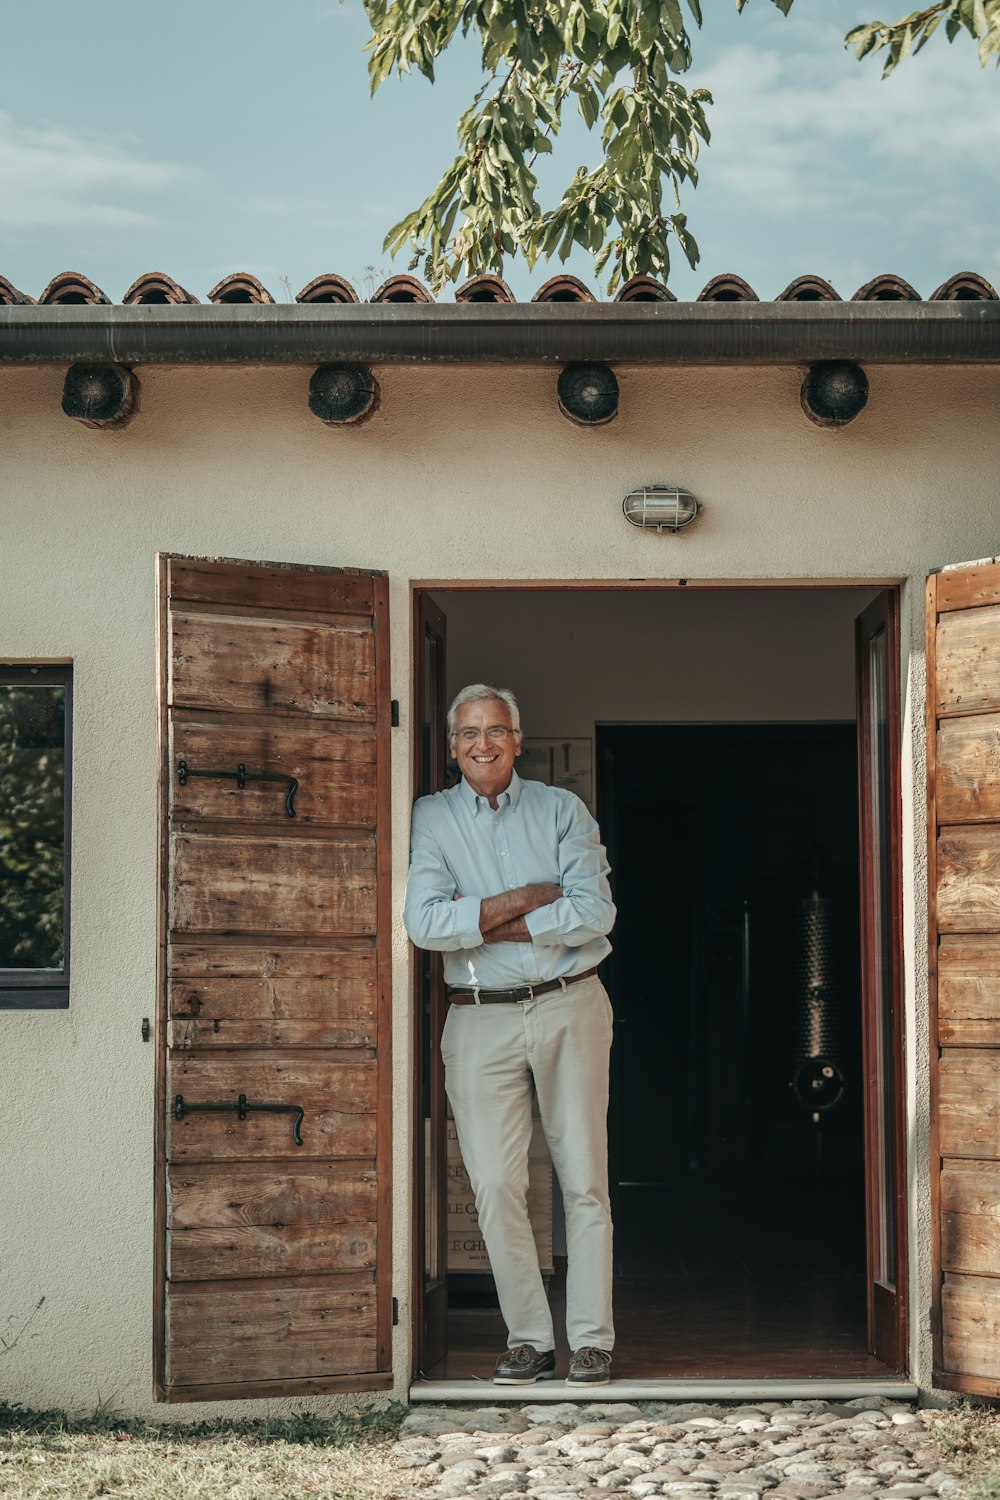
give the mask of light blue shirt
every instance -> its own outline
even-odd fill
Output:
[[[496,811],[463,780],[456,787],[419,799],[413,808],[410,865],[403,920],[410,938],[420,948],[444,952],[444,978],[449,985],[502,989],[573,976],[596,966],[612,949],[607,937],[616,916],[608,880],[609,868],[596,822],[576,794],[538,782],[522,781],[514,771],[508,788],[499,797]],[[479,925],[481,900],[521,886],[543,882],[557,883],[565,894],[553,903],[526,914],[525,920],[533,941],[484,944]]]

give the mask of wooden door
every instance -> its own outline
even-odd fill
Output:
[[[867,1310],[869,1350],[895,1371],[907,1366],[908,1286],[904,1041],[901,959],[902,951],[900,857],[901,787],[898,595],[887,590],[878,596],[856,622],[860,874],[861,878],[862,1030],[867,1246]]]
[[[934,1383],[973,1394],[1000,1396],[1000,563],[993,560],[943,570],[927,581],[927,663],[931,1054]]]
[[[439,1047],[446,1009],[442,955],[423,950],[416,953],[414,1012],[416,1022],[415,1053],[420,1060],[414,1135],[416,1199],[413,1294],[418,1336],[415,1342],[416,1372],[431,1370],[447,1353],[447,1145],[444,1070]],[[447,758],[446,617],[426,593],[419,593],[415,603],[415,626],[417,634],[415,784],[416,796],[426,795],[444,788]]]
[[[384,575],[326,569],[164,557],[160,569],[161,686],[161,989],[158,1040],[156,1383],[159,1400],[216,1400],[382,1388],[390,1386],[391,1286],[390,1204],[388,690],[387,582]]]

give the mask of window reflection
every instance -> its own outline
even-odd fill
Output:
[[[64,961],[65,814],[66,772],[65,739],[66,689],[61,685],[0,680],[0,971],[61,971]]]

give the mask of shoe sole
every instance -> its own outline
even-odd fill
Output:
[[[491,1383],[509,1385],[528,1385],[533,1384],[540,1380],[555,1379],[555,1370],[538,1373],[538,1375],[526,1378],[496,1376],[495,1374]]]
[[[597,1378],[584,1378],[568,1376],[566,1383],[578,1386],[588,1385],[586,1386],[607,1385],[611,1383],[611,1375]]]

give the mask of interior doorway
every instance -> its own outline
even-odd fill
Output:
[[[520,773],[573,786],[597,815],[609,853],[618,916],[604,978],[616,1012],[609,1139],[615,1232],[616,1378],[879,1375],[903,1363],[874,1340],[870,1243],[877,1188],[867,1094],[863,938],[864,806],[859,804],[858,620],[885,592],[856,587],[699,590],[417,590],[423,669],[418,674],[422,747],[432,719],[467,680],[493,681],[518,693],[526,739]],[[417,1372],[432,1378],[484,1377],[506,1341],[487,1270],[458,1248],[457,1224],[468,1248],[468,1207],[448,1192],[447,1126],[435,1117],[434,1088],[440,1086],[434,1039],[443,1000],[426,964],[420,981],[423,1172],[420,1284],[427,1295]],[[556,1183],[547,1243],[553,1268],[548,1288],[559,1327],[564,1260]],[[433,672],[428,667],[427,620],[439,645]],[[424,747],[421,791],[443,784],[430,781]],[[428,702],[431,679],[439,686],[437,708]]]

